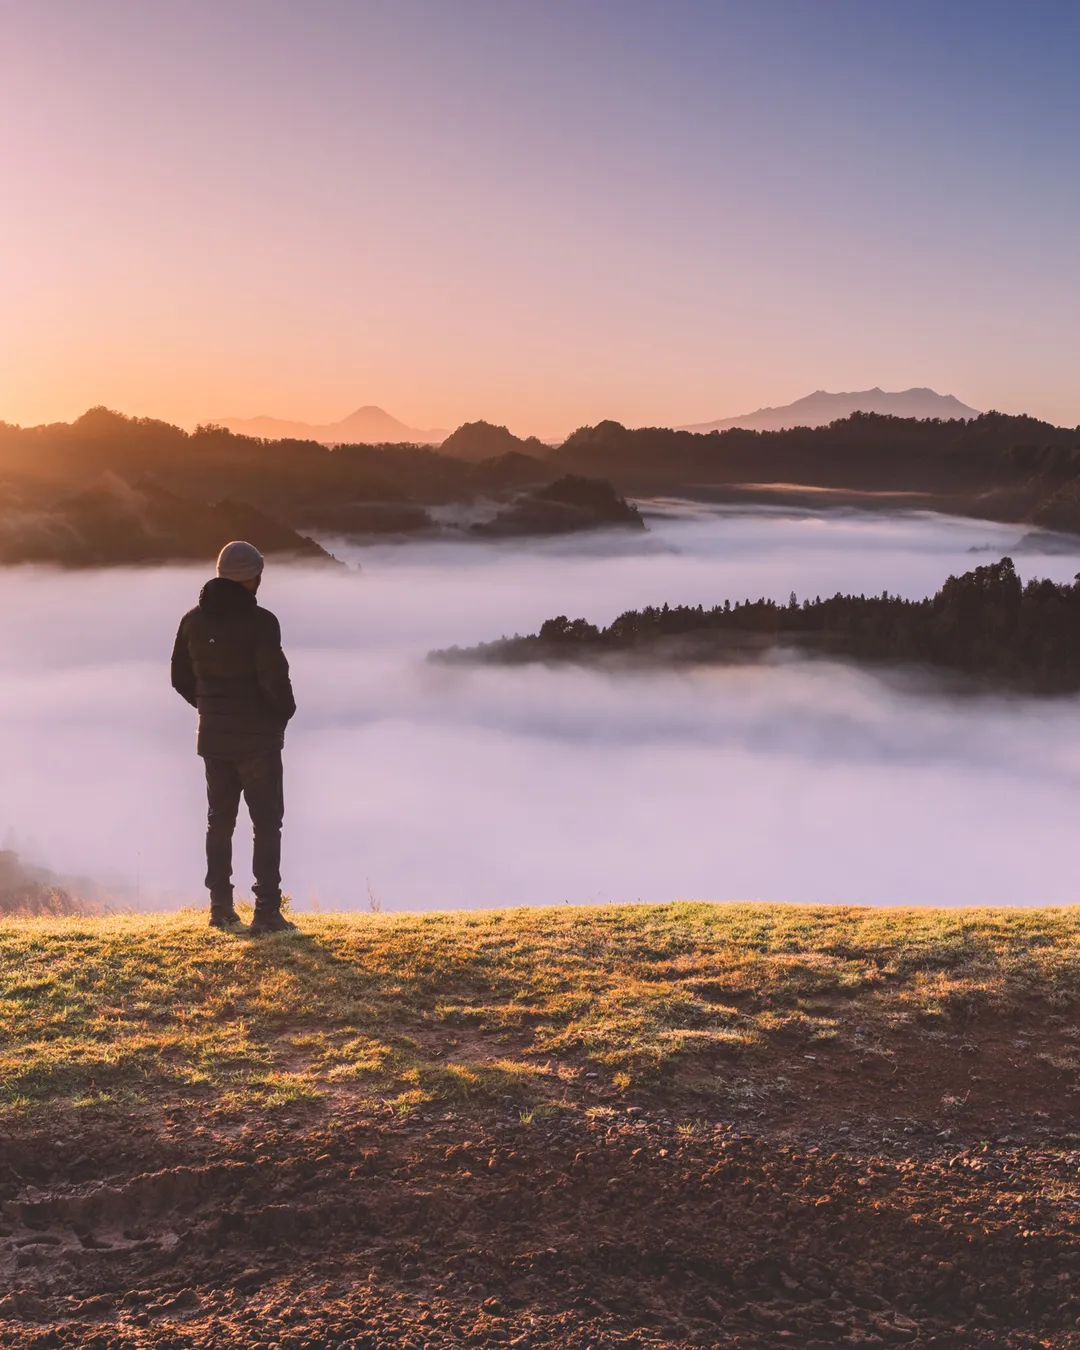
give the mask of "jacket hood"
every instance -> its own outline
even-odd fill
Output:
[[[241,613],[258,607],[255,594],[236,581],[225,578],[215,577],[206,583],[200,592],[199,607],[204,613],[212,615],[223,615]]]

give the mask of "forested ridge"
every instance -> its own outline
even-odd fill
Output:
[[[754,660],[779,647],[856,661],[923,666],[953,671],[993,685],[1046,694],[1080,690],[1080,584],[1060,585],[1046,579],[1022,583],[1009,557],[948,579],[935,596],[915,601],[892,595],[843,595],[799,601],[794,592],[786,605],[763,598],[713,606],[665,606],[626,611],[605,628],[563,615],[547,620],[536,634],[503,639],[468,649],[453,648],[431,654],[434,660],[513,664],[635,658],[654,663]]]
[[[736,428],[703,434],[657,428],[629,429],[610,421],[578,430],[548,457],[578,472],[618,473],[617,486],[664,485],[677,480],[689,483],[780,482],[865,490],[947,492],[980,491],[1026,481],[1033,475],[1052,475],[1064,480],[1080,473],[1080,428],[1060,428],[1030,417],[988,412],[972,419],[918,420],[861,412],[823,427],[760,432]]]
[[[872,509],[925,508],[1080,533],[1080,431],[995,412],[953,422],[858,414],[825,427],[759,433],[737,429],[701,434],[655,428],[631,430],[611,421],[580,429],[554,450],[481,422],[465,424],[438,450],[419,445],[324,445],[315,441],[263,440],[207,424],[190,433],[160,420],[128,417],[97,407],[73,422],[25,428],[0,423],[0,561],[70,560],[84,564],[132,560],[108,556],[113,538],[140,536],[145,556],[202,556],[204,539],[219,532],[220,522],[198,510],[224,503],[261,512],[270,547],[312,552],[307,535],[402,533],[436,527],[430,508],[490,501],[506,510],[493,533],[542,532],[617,522],[619,497],[669,495],[703,499],[799,503],[786,485],[803,485],[814,507],[844,504]],[[549,487],[567,479],[577,517],[552,510]],[[596,506],[584,481],[610,485],[609,501]],[[191,526],[174,538],[186,502]]]
[[[299,518],[345,500],[431,504],[546,483],[566,473],[607,477],[620,492],[664,492],[737,483],[793,483],[871,491],[978,493],[1025,488],[1045,496],[1073,479],[1080,488],[1080,428],[1059,428],[1029,417],[987,413],[966,421],[918,420],[860,413],[826,427],[755,433],[737,429],[701,434],[657,428],[629,429],[610,421],[577,430],[561,445],[543,454],[536,439],[523,440],[485,423],[468,424],[450,437],[442,451],[418,445],[325,445],[312,441],[268,441],[205,425],[190,433],[157,419],[128,417],[97,407],[73,422],[23,428],[0,423],[0,477],[90,486],[106,471],[131,482],[145,477],[175,491],[209,499],[236,498],[266,508],[276,504]],[[481,459],[469,457],[495,445],[501,452]]]

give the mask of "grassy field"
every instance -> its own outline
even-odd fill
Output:
[[[243,1350],[443,1350],[510,1345],[526,1350],[773,1350],[851,1345],[1076,1350],[1080,1343],[1080,1132],[1080,910],[914,910],[683,903],[667,905],[419,914],[299,915],[300,932],[261,940],[208,930],[203,914],[0,920],[0,1346],[5,1350],[215,1350],[224,1344]]]
[[[662,1091],[715,1101],[767,1091],[766,1071],[779,1060],[812,1061],[841,1051],[886,1064],[901,1040],[932,1054],[936,1040],[961,1039],[973,1023],[1029,1016],[1054,1029],[1053,1047],[1032,1050],[1062,1074],[1080,1067],[1080,1029],[1073,1025],[1080,988],[1080,909],[882,909],[679,903],[668,905],[440,913],[300,916],[300,933],[257,941],[207,930],[202,914],[0,921],[0,1109],[8,1114],[53,1105],[135,1104],[148,1095],[238,1110],[314,1102],[345,1092],[407,1109],[433,1100],[513,1098],[525,1111],[572,1103],[586,1093],[599,1099]]]

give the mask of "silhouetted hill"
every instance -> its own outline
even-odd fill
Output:
[[[498,495],[510,490],[538,485],[551,481],[551,470],[545,460],[534,455],[512,450],[504,454],[477,462],[471,472],[471,482],[477,493]]]
[[[990,412],[969,420],[926,421],[860,413],[824,428],[761,432],[736,429],[704,435],[661,428],[628,429],[610,420],[577,431],[548,456],[548,462],[564,471],[609,478],[622,494],[675,493],[708,495],[707,488],[733,484],[796,484],[875,491],[901,491],[956,495],[971,499],[994,490],[1031,489],[1030,510],[1046,487],[1045,476],[1064,478],[1080,473],[1080,429],[1062,429],[1032,418]]]
[[[115,477],[96,487],[48,501],[10,486],[0,493],[0,564],[51,563],[74,567],[159,563],[186,560],[211,562],[227,541],[245,538],[266,554],[330,563],[334,561],[320,545],[246,503],[225,500],[209,505],[193,502],[147,482],[134,487]]]
[[[955,671],[975,680],[1045,694],[1080,690],[1080,579],[1071,587],[1037,579],[1022,585],[1010,557],[947,580],[934,597],[914,602],[895,596],[842,595],[798,603],[794,591],[787,606],[764,600],[704,607],[653,607],[621,614],[607,629],[562,615],[544,622],[537,634],[430,654],[435,660],[519,664],[537,662],[634,660],[660,663],[756,661],[782,645],[810,653],[867,662],[925,666]]]
[[[513,453],[541,456],[547,453],[548,449],[536,436],[523,439],[516,436],[504,426],[498,426],[482,421],[463,424],[443,441],[441,448],[442,454],[474,462],[503,456]]]
[[[860,412],[919,419],[951,419],[976,417],[980,414],[951,395],[940,395],[930,388],[912,388],[904,391],[888,392],[876,387],[867,391],[836,393],[819,390],[788,405],[762,408],[746,415],[686,426],[679,429],[699,433],[736,428],[764,431],[772,431],[798,427],[820,427]]]
[[[618,496],[611,484],[603,480],[567,475],[545,487],[521,494],[490,521],[472,526],[472,532],[490,537],[503,537],[558,534],[605,527],[645,529],[644,522],[638,510]]]
[[[402,422],[376,405],[365,405],[340,421],[327,424],[312,424],[266,416],[215,419],[214,424],[223,426],[238,434],[270,439],[289,439],[312,440],[325,444],[337,444],[350,442],[387,443],[440,444],[448,434],[444,429],[417,429]]]

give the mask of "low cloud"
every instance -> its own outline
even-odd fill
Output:
[[[1080,785],[1080,708],[1076,701],[930,697],[915,684],[819,662],[790,661],[759,668],[618,674],[571,668],[443,668],[424,662],[429,649],[532,630],[556,612],[606,623],[630,606],[856,591],[924,595],[981,560],[968,550],[1009,551],[1021,533],[1014,528],[928,517],[804,516],[675,508],[654,517],[645,537],[596,536],[534,545],[413,544],[352,551],[362,576],[270,568],[261,599],[280,615],[301,709],[287,742],[286,884],[299,907],[364,908],[370,890],[387,910],[688,897],[918,904],[1067,903],[1074,899],[1072,833]],[[4,758],[0,827],[12,830],[23,855],[63,873],[92,873],[106,891],[167,905],[202,900],[203,790],[191,711],[168,687],[168,655],[179,614],[196,599],[201,572],[175,569],[77,574],[19,571],[0,575],[0,736]],[[1024,556],[1023,572],[1071,580],[1080,556]],[[239,888],[247,887],[249,836],[238,829]]]

